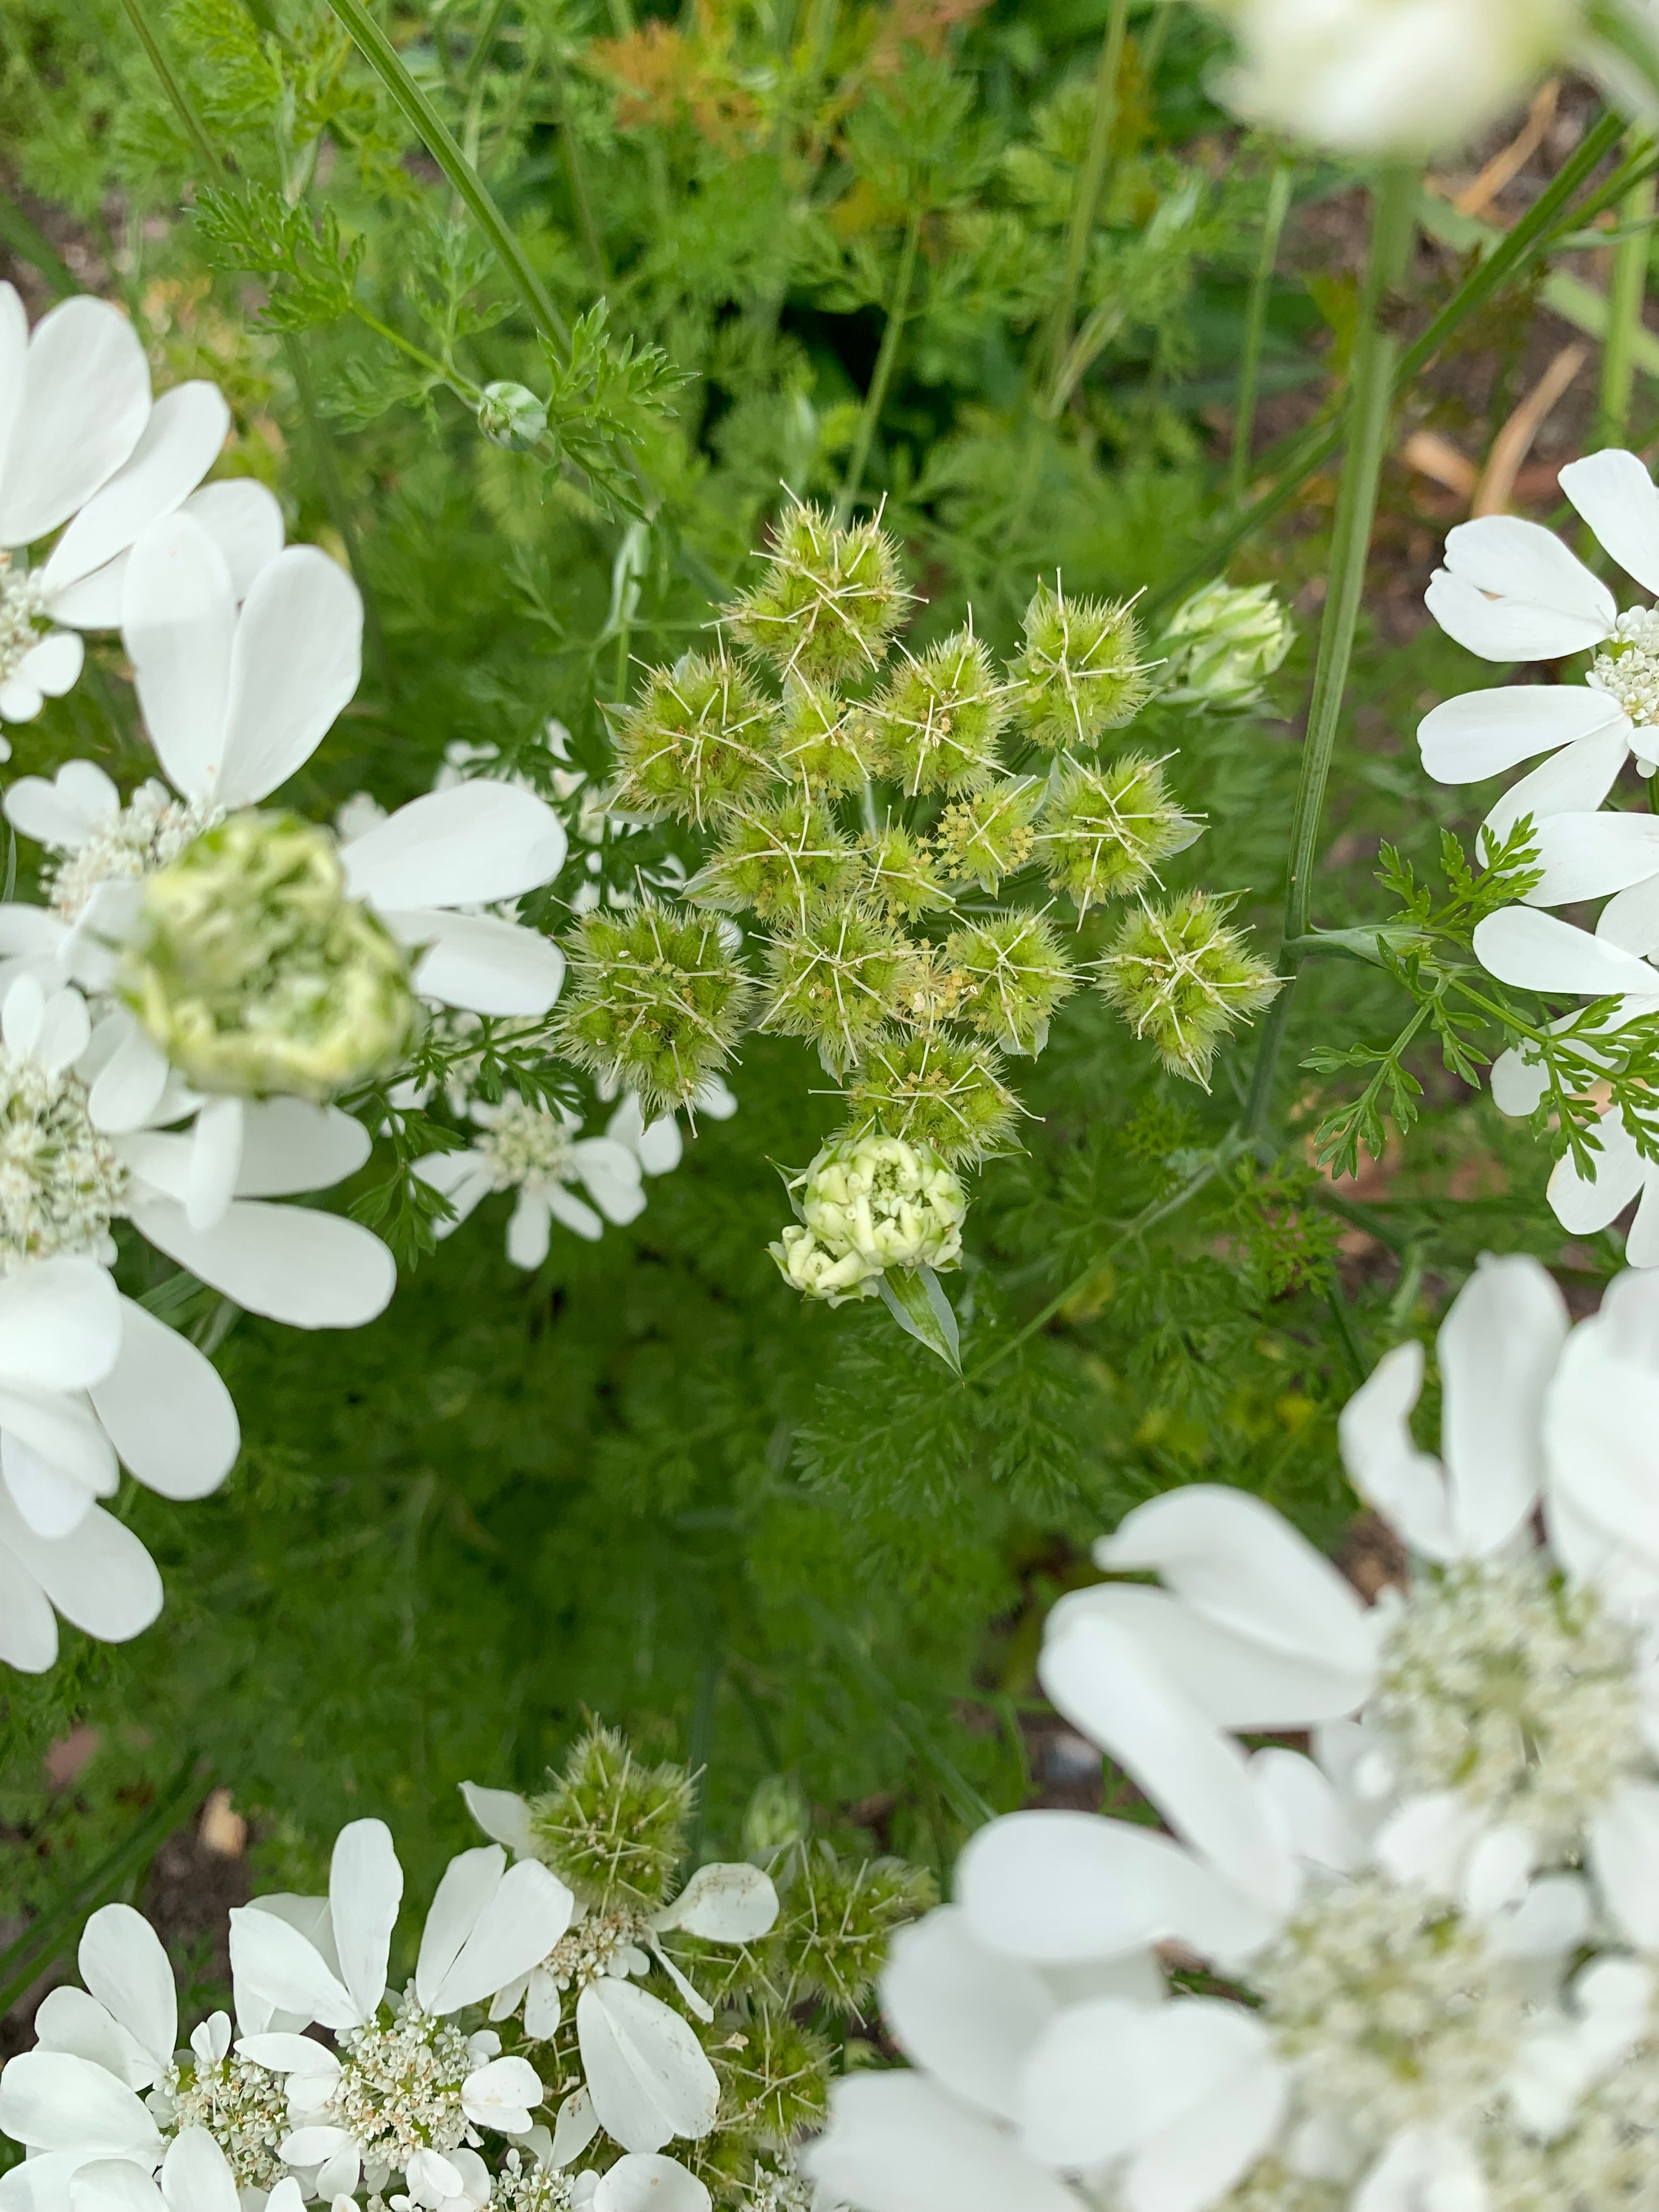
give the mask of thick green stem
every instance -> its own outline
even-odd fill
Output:
[[[920,206],[914,207],[908,223],[895,283],[894,295],[875,368],[859,420],[855,439],[835,510],[836,526],[844,526],[860,490],[876,426],[884,405],[908,312],[919,246],[922,212]]]
[[[1230,494],[1235,507],[1242,503],[1249,488],[1255,413],[1267,311],[1281,234],[1291,202],[1292,171],[1289,162],[1279,162],[1271,173],[1258,259],[1249,296],[1240,367],[1239,390],[1233,425],[1230,477]]]
[[[1128,10],[1127,0],[1112,0],[1097,72],[1090,135],[1068,224],[1060,289],[1051,324],[1047,350],[1048,395],[1046,411],[1056,414],[1065,400],[1059,397],[1061,376],[1069,350],[1089,242],[1095,225],[1118,112],[1118,91]]]
[[[1620,210],[1620,226],[1626,232],[1613,250],[1607,301],[1607,324],[1602,354],[1598,435],[1603,445],[1622,446],[1627,439],[1635,374],[1635,340],[1643,325],[1655,209],[1655,180],[1650,174],[1637,180],[1627,191]],[[1632,139],[1632,153],[1641,149],[1646,141]]]
[[[483,231],[518,291],[535,325],[559,355],[568,356],[570,343],[568,329],[539,276],[480,176],[362,0],[331,0],[331,4],[356,46]]]
[[[1385,171],[1374,189],[1371,243],[1350,368],[1346,411],[1346,450],[1336,504],[1323,612],[1291,828],[1286,877],[1284,933],[1286,941],[1307,935],[1320,821],[1339,726],[1358,619],[1388,430],[1399,346],[1382,314],[1385,297],[1403,273],[1414,231],[1419,172],[1402,166]],[[1297,965],[1292,954],[1286,981],[1264,1020],[1245,1115],[1246,1134],[1259,1134],[1270,1110],[1274,1072],[1288,1021]]]

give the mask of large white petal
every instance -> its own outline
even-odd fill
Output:
[[[242,477],[204,485],[185,501],[183,511],[209,532],[217,544],[229,568],[237,600],[245,599],[257,574],[283,550],[284,534],[283,510],[274,494],[253,479]]]
[[[538,1267],[546,1258],[550,1242],[550,1215],[552,1210],[578,1233],[596,1240],[603,1234],[603,1222],[563,1189],[556,1188],[544,1194],[521,1191],[508,1224],[506,1250],[512,1264],[529,1271]]]
[[[77,1952],[77,1964],[86,1988],[143,2050],[159,2073],[172,2061],[178,2042],[178,2004],[173,1970],[163,1947],[150,1923],[131,1906],[118,1903],[102,1907],[88,1920]]]
[[[199,2125],[183,2129],[169,2147],[161,2171],[161,2191],[168,2212],[240,2212],[240,2197],[231,2169],[221,2147],[211,2134]]]
[[[801,2166],[817,2185],[820,2201],[855,2205],[868,2212],[1079,2212],[1080,2200],[1059,2177],[1029,2158],[1011,2132],[962,2105],[921,2075],[897,2071],[854,2074],[832,2083],[830,2126],[802,2154]]]
[[[58,527],[97,490],[131,455],[151,412],[149,375],[140,341],[126,317],[104,301],[82,296],[68,299],[41,319],[32,334],[25,367],[21,401],[0,465],[0,546],[26,545]]]
[[[1562,1226],[1574,1235],[1593,1234],[1609,1225],[1644,1186],[1655,1170],[1641,1157],[1620,1114],[1611,1109],[1600,1118],[1596,1130],[1600,1148],[1590,1155],[1591,1165],[1589,1176],[1582,1176],[1571,1152],[1563,1154],[1553,1170],[1547,1188],[1549,1202]]]
[[[1269,1746],[1253,1753],[1249,1761],[1250,1778],[1261,1802],[1286,1847],[1304,1861],[1343,1873],[1356,1869],[1364,1860],[1364,1841],[1331,1779],[1314,1759],[1280,1746]]]
[[[373,1143],[362,1123],[337,1108],[319,1106],[296,1098],[283,1097],[249,1103],[246,1108],[241,1164],[235,1185],[239,1198],[266,1198],[297,1194],[331,1187],[359,1170],[370,1156]]]
[[[85,650],[83,641],[75,631],[62,629],[54,630],[25,651],[12,670],[9,682],[49,697],[63,696],[71,690],[79,678],[84,664]]]
[[[1465,1556],[1490,1557],[1506,1546],[1533,1510],[1544,1477],[1541,1425],[1544,1400],[1569,1327],[1565,1300],[1545,1267],[1529,1256],[1487,1257],[1460,1292],[1437,1335],[1437,1353],[1443,1386],[1442,1450],[1450,1481],[1455,1516]]]
[[[196,799],[215,794],[222,751],[236,617],[234,586],[228,565],[214,540],[197,524],[179,513],[151,526],[137,541],[128,564],[123,592],[122,634],[134,675],[145,725],[161,766],[176,789]]]
[[[1543,872],[1540,882],[1522,896],[1528,906],[1548,907],[1605,896],[1659,876],[1659,817],[1644,814],[1591,811],[1564,813],[1541,818],[1536,823],[1534,845]]]
[[[575,1901],[568,1887],[545,1866],[532,1859],[523,1859],[509,1868],[489,1899],[456,1957],[443,1974],[431,2008],[444,2014],[485,2000],[544,1959],[569,1927]]]
[[[763,1869],[746,1862],[708,1863],[696,1869],[678,1898],[654,1915],[653,1924],[658,1930],[679,1929],[704,1940],[743,1944],[760,1939],[774,1926],[780,1905],[773,1881]]]
[[[39,1452],[9,1427],[0,1429],[0,1476],[25,1522],[39,1535],[52,1538],[68,1535],[85,1517],[95,1498],[112,1496],[118,1488],[118,1469],[105,1466],[102,1480],[88,1475],[84,1470],[69,1471],[41,1457]],[[0,1395],[0,1407],[5,1407],[5,1398]]]
[[[315,546],[288,547],[258,572],[248,591],[236,629],[228,671],[224,745],[216,795],[226,806],[249,805],[264,797],[303,766],[356,691],[361,674],[362,611],[361,598],[350,576]]]
[[[1433,780],[1448,784],[1480,781],[1512,768],[1522,761],[1611,729],[1616,733],[1628,728],[1627,718],[1608,694],[1583,684],[1532,684],[1486,689],[1459,694],[1433,708],[1419,726],[1418,734],[1424,769]]]
[[[435,2002],[442,1983],[483,1911],[498,1889],[506,1864],[505,1853],[497,1847],[482,1847],[461,1853],[449,1862],[439,1883],[424,1923],[416,1965],[416,1991],[424,2009],[431,2013],[443,2010]]]
[[[160,1577],[144,1546],[132,1532],[100,1509],[94,1506],[70,1534],[55,1540],[37,1537],[26,1525],[0,1487],[0,1547],[13,1550],[57,1609],[66,1620],[99,1640],[120,1644],[143,1632],[160,1613],[164,1599]]]
[[[246,1989],[281,2011],[337,2030],[359,2026],[362,2015],[351,1996],[313,1944],[298,1929],[275,1913],[250,1906],[232,1909],[229,1917],[229,1953],[239,1992]],[[246,2010],[239,1994],[238,2016],[246,2016]]]
[[[1458,1543],[1443,1470],[1437,1460],[1419,1450],[1411,1436],[1407,1418],[1420,1393],[1424,1370],[1422,1346],[1408,1341],[1386,1353],[1363,1385],[1348,1399],[1339,1419],[1339,1443],[1344,1466],[1357,1492],[1383,1516],[1413,1550],[1437,1561],[1456,1557]]]
[[[403,1893],[404,1879],[389,1828],[381,1820],[368,1819],[349,1823],[337,1836],[331,1863],[330,1914],[342,1978],[357,2007],[360,2019],[371,2018],[385,1994],[391,1940]]]
[[[149,526],[179,507],[215,461],[231,424],[230,410],[218,389],[198,380],[172,389],[156,400],[139,441],[124,465],[80,511],[57,544],[46,564],[42,581],[52,594],[95,571],[132,544]]]
[[[517,1793],[485,1788],[468,1781],[459,1785],[465,1803],[477,1824],[491,1838],[509,1847],[519,1856],[534,1856],[534,1840],[527,1802]]]
[[[112,1495],[119,1484],[113,1447],[89,1407],[80,1398],[11,1386],[0,1389],[0,1429],[75,1482],[100,1497]]]
[[[890,2032],[910,2060],[962,2099],[1012,2123],[1020,2117],[1018,2069],[1055,2011],[1055,2000],[1037,1972],[1006,1955],[990,1952],[975,1939],[963,1907],[945,1905],[896,1935],[881,1981],[882,2010]]]
[[[109,1019],[118,1030],[118,1041],[92,1081],[87,1106],[94,1127],[106,1133],[119,1134],[138,1130],[149,1122],[161,1106],[168,1085],[169,1065],[164,1053],[126,1011],[122,1009]],[[105,1023],[100,1023],[100,1042],[106,1033]]]
[[[121,1354],[111,1375],[89,1392],[94,1407],[123,1462],[139,1481],[161,1496],[181,1501],[205,1497],[218,1487],[234,1464],[240,1449],[240,1427],[233,1399],[212,1364],[193,1344],[132,1301],[122,1300],[123,1331]]]
[[[77,850],[94,832],[120,809],[119,791],[102,769],[91,762],[72,761],[59,769],[53,781],[34,776],[18,777],[7,787],[3,803],[6,817],[22,835],[59,850]]]
[[[1652,996],[1659,970],[1558,918],[1524,906],[1510,906],[1486,917],[1476,927],[1472,942],[1477,957],[1493,975],[1504,983],[1547,994],[1577,993],[1598,996],[1628,994]]]
[[[1623,890],[1609,900],[1597,921],[1595,933],[1597,938],[1640,957],[1659,950],[1659,876]]]
[[[387,909],[486,904],[509,898],[552,880],[564,862],[567,839],[560,818],[544,800],[514,785],[483,778],[426,794],[407,804],[343,850],[350,894]]]
[[[132,2152],[140,2156],[159,2152],[161,2139],[155,2122],[136,2094],[100,2067],[74,2055],[34,2050],[12,2058],[0,2074],[0,2130],[36,2150],[77,2152],[82,2159]]]
[[[1570,1337],[1545,1406],[1545,1440],[1549,1474],[1546,1508],[1553,1548],[1577,1580],[1598,1583],[1617,1603],[1630,1596],[1644,1607],[1659,1585],[1659,1491],[1652,1479],[1653,1438],[1659,1431],[1659,1364],[1641,1356],[1638,1328],[1653,1309],[1659,1284],[1652,1276],[1626,1276],[1609,1290],[1597,1319],[1581,1325]]]
[[[655,2154],[626,2154],[601,2176],[592,2200],[593,2212],[709,2212],[711,2200],[705,2185],[677,2160]]]
[[[28,1674],[46,1673],[55,1664],[58,1648],[57,1622],[52,1607],[35,1578],[0,1536],[0,1661]]]
[[[3,465],[11,431],[21,407],[25,386],[29,331],[27,312],[15,286],[9,282],[0,282],[0,483],[3,482]]]
[[[1631,451],[1604,449],[1567,465],[1559,471],[1559,487],[1607,551],[1647,591],[1659,593],[1659,493],[1642,461]]]
[[[1629,755],[1628,733],[1623,723],[1566,745],[1507,790],[1487,813],[1483,827],[1499,845],[1522,816],[1529,815],[1540,827],[1553,815],[1586,813],[1601,806]]]
[[[1430,611],[1450,636],[1482,657],[1500,661],[1555,659],[1592,646],[1611,633],[1617,612],[1612,594],[1559,538],[1540,525],[1512,517],[1486,517],[1455,527],[1447,538],[1445,569],[1437,570],[1425,597]]]
[[[359,1224],[308,1209],[238,1200],[220,1223],[206,1232],[191,1230],[181,1206],[160,1198],[134,1205],[131,1215],[143,1236],[190,1271],[246,1310],[301,1328],[348,1328],[363,1325],[385,1309],[395,1288],[396,1267],[387,1247]]]
[[[1591,1814],[1589,1826],[1589,1861],[1606,1904],[1628,1939],[1643,1951],[1659,1951],[1659,1785],[1626,1784],[1608,1803]]]
[[[527,927],[492,915],[453,913],[436,908],[380,908],[380,919],[402,944],[422,948],[414,970],[415,988],[423,996],[487,1015],[529,1017],[544,1014],[557,1000],[565,975],[564,955],[555,942]]]
[[[1199,2124],[1181,2114],[1142,2145],[1130,2163],[1122,2187],[1126,2212],[1199,2212],[1224,2197],[1272,2145],[1283,2123],[1289,2100],[1289,2077],[1268,2051],[1261,2051],[1214,2081],[1205,2099]]]
[[[576,2019],[584,2075],[599,2123],[627,2151],[656,2151],[674,2136],[701,2138],[714,2125],[719,2100],[719,2081],[689,2024],[653,1996],[623,1978],[604,1977],[585,1987],[577,2001]]]
[[[0,1384],[55,1390],[78,1390],[109,1374],[118,1358],[121,1332],[120,1301],[108,1272],[87,1258],[61,1255],[33,1262],[0,1278]]]
[[[33,2025],[38,2047],[72,2053],[101,2067],[136,2091],[150,2086],[156,2078],[156,2065],[131,2035],[113,2020],[106,2008],[84,1990],[67,1983],[51,1990],[38,2007]]]

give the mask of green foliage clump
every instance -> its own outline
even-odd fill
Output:
[[[1225,923],[1224,905],[1201,893],[1194,893],[1160,907],[1145,905],[1127,916],[1100,963],[1099,987],[1140,1037],[1149,1039],[1166,1068],[1207,1085],[1215,1049],[1240,1018],[1261,1010],[1282,986],[1280,981]]]
[[[1021,727],[1032,743],[1054,751],[1091,746],[1108,731],[1123,726],[1133,719],[1151,694],[1150,675],[1140,661],[1139,627],[1131,606],[1088,599],[1067,599],[1058,578],[1054,588],[1040,584],[1023,617],[1024,643],[1009,672],[1015,688],[1013,705]]]
[[[640,697],[618,718],[616,741],[620,773],[618,803],[651,817],[665,814],[698,825],[757,797],[773,779],[771,751],[776,710],[744,669],[725,656],[688,653],[670,668],[653,671]]]
[[[651,906],[624,915],[588,914],[580,924],[570,957],[570,978],[561,1009],[560,1039],[568,1057],[602,1079],[636,1091],[647,1118],[688,1103],[726,1062],[745,1023],[753,984],[714,921],[679,908]]]
[[[571,1749],[562,1774],[549,1791],[531,1800],[530,1823],[538,1853],[585,1903],[599,1911],[626,1907],[651,1911],[668,1901],[684,1853],[696,1788],[686,1769],[666,1762],[650,1767],[639,1761],[622,1734],[595,1723]]]

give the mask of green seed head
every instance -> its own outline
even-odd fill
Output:
[[[1030,1054],[1042,1049],[1051,1015],[1077,986],[1052,925],[1040,915],[1007,913],[968,925],[950,933],[945,949],[945,959],[958,986],[957,1012],[961,1018],[1012,1053]]]
[[[805,2134],[820,2130],[826,2119],[832,2055],[829,2043],[781,2008],[764,2004],[756,2008],[713,2054],[723,2090],[722,2105],[732,2114],[729,2124],[763,2147],[781,2151]]]
[[[742,667],[724,655],[685,654],[672,668],[653,670],[641,696],[622,715],[615,738],[622,774],[617,793],[617,805],[650,817],[671,816],[698,825],[757,797],[775,780],[775,708]]]
[[[999,1077],[999,1058],[994,1048],[935,1029],[884,1042],[872,1048],[849,1090],[848,1134],[856,1138],[874,1132],[928,1146],[946,1162],[978,1159],[1007,1148],[1017,1111],[1015,1101]]]
[[[1218,580],[1189,598],[1174,615],[1158,643],[1165,662],[1161,673],[1161,696],[1172,702],[1237,711],[1261,700],[1264,681],[1281,666],[1294,639],[1294,626],[1269,583],[1239,589]]]
[[[814,1997],[836,2014],[851,2014],[861,2008],[884,1964],[895,1929],[929,1911],[937,1894],[927,1870],[889,1857],[855,1865],[840,1861],[826,1844],[802,1851],[793,1878],[788,1883],[772,1947],[779,1965],[775,1978],[790,2006]]]
[[[911,794],[937,791],[953,794],[976,789],[997,773],[998,740],[1009,718],[1009,702],[984,646],[964,629],[915,658],[908,657],[868,713],[879,744],[882,767]]]
[[[1032,742],[1053,750],[1091,745],[1104,732],[1129,723],[1149,696],[1149,678],[1139,660],[1139,628],[1129,605],[1066,598],[1058,582],[1054,589],[1040,584],[1024,617],[1024,645],[1012,666],[1019,725]]]
[[[530,1801],[530,1821],[538,1854],[587,1905],[600,1910],[629,1906],[649,1911],[666,1903],[683,1853],[696,1790],[686,1769],[669,1763],[649,1768],[636,1760],[621,1734],[594,1724],[572,1748],[562,1775],[547,1793]]]
[[[880,668],[910,597],[902,583],[896,546],[874,522],[841,530],[817,507],[798,503],[777,523],[762,580],[733,609],[732,622],[738,636],[768,657],[783,673],[815,684],[839,685],[866,679]]]
[[[875,748],[864,712],[832,692],[812,684],[792,682],[786,688],[778,742],[779,770],[813,794],[846,795],[860,790],[871,773]]]
[[[857,849],[864,869],[858,885],[859,895],[888,915],[911,921],[923,913],[946,908],[953,902],[951,893],[943,886],[930,852],[902,827],[890,825],[860,841]]]
[[[804,794],[796,793],[738,811],[728,821],[713,855],[687,890],[700,902],[733,912],[750,908],[763,921],[796,924],[826,900],[850,891],[860,872],[854,851],[840,835],[826,809]]]
[[[681,908],[644,907],[621,915],[596,912],[583,918],[570,952],[570,978],[562,1006],[560,1033],[563,1048],[573,1061],[618,1088],[637,1091],[647,1121],[689,1102],[723,1065],[747,1024],[754,987],[714,920]]]
[[[324,1102],[354,1083],[390,1074],[404,1058],[416,1032],[418,1012],[405,953],[366,906],[346,896],[344,876],[331,833],[289,813],[245,811],[233,815],[195,840],[170,864],[146,878],[137,928],[120,970],[118,993],[186,1081],[200,1091],[252,1096],[283,1093]]]
[[[859,1060],[897,1018],[917,964],[918,950],[892,923],[855,901],[846,898],[824,904],[773,940],[768,950],[769,998],[760,1026],[815,1043],[827,1066],[839,1070]]]
[[[945,872],[954,880],[976,880],[987,891],[994,890],[1004,878],[1018,871],[1031,857],[1035,842],[1032,826],[1045,787],[1039,779],[1001,780],[946,807],[934,832],[933,843]]]
[[[1151,1042],[1166,1068],[1206,1087],[1216,1048],[1238,1022],[1261,1010],[1282,983],[1224,922],[1225,906],[1200,891],[1157,908],[1146,904],[1128,916],[1099,965],[1099,988],[1140,1038]]]
[[[1053,888],[1069,896],[1081,912],[1103,899],[1128,896],[1155,879],[1158,864],[1191,844],[1201,833],[1202,824],[1183,812],[1170,794],[1159,765],[1132,752],[1102,769],[1068,765],[1043,807],[1036,841],[1045,876]]]

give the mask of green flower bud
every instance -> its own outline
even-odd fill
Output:
[[[961,1018],[1012,1052],[1028,1054],[1043,1048],[1052,1013],[1077,987],[1053,927],[1040,915],[1008,913],[971,923],[951,933],[944,948],[946,960],[958,985],[957,1011]]]
[[[938,1893],[927,1869],[887,1857],[856,1865],[842,1863],[825,1843],[803,1852],[793,1880],[787,1884],[769,1954],[778,1962],[774,1978],[789,2008],[814,1998],[841,2015],[855,2014],[864,2006],[884,1964],[893,1933],[931,1908]]]
[[[888,915],[912,921],[921,914],[952,905],[951,895],[940,882],[931,853],[904,829],[890,824],[860,841],[857,849],[865,870],[858,886],[859,894]]]
[[[841,530],[817,507],[799,503],[777,522],[763,578],[736,603],[732,617],[736,633],[787,674],[815,684],[839,685],[865,677],[881,666],[909,598],[901,580],[896,546],[873,521]]]
[[[572,1747],[562,1774],[548,1793],[530,1800],[530,1825],[538,1854],[587,1905],[599,1911],[630,1906],[647,1912],[667,1902],[684,1851],[696,1790],[685,1768],[668,1763],[648,1768],[637,1761],[621,1734],[596,1724]]]
[[[855,1250],[836,1255],[821,1244],[810,1230],[793,1223],[781,1231],[780,1239],[767,1247],[787,1282],[804,1297],[823,1300],[832,1308],[848,1301],[875,1295],[878,1269],[872,1269]]]
[[[725,1063],[747,1024],[754,986],[714,921],[674,907],[642,907],[619,915],[598,911],[583,917],[569,956],[569,981],[561,1006],[560,1036],[567,1056],[603,1079],[638,1093],[646,1121],[688,1102]]]
[[[1030,860],[1035,841],[1031,826],[1045,789],[1040,779],[1003,780],[946,807],[934,832],[933,843],[945,872],[956,880],[975,880],[988,892]]]
[[[1237,1021],[1260,1012],[1280,988],[1282,980],[1251,953],[1224,921],[1225,906],[1202,892],[1193,892],[1162,908],[1146,906],[1129,915],[1099,965],[1099,988],[1140,1038],[1151,1042],[1165,1067],[1206,1087],[1215,1049]]]
[[[859,791],[871,773],[875,748],[866,717],[860,708],[814,685],[792,681],[786,688],[779,738],[779,769],[812,793],[846,794]]]
[[[841,900],[813,910],[796,928],[775,938],[767,951],[770,996],[759,1026],[781,1034],[799,1036],[817,1045],[827,1066],[838,1070],[858,1060],[896,1019],[918,960],[918,950],[894,925],[853,900]]]
[[[930,1266],[936,1271],[957,1265],[967,1202],[959,1178],[930,1147],[873,1133],[832,1141],[791,1186],[806,1229],[826,1251],[838,1257],[856,1254],[870,1273]]]
[[[766,2148],[781,2151],[805,2134],[818,2130],[826,2120],[832,2055],[829,2042],[778,2007],[762,2005],[750,2013],[731,2037],[722,2037],[712,2054],[723,2088],[722,2107],[731,2114],[728,2124]]]
[[[789,1776],[775,1774],[766,1777],[757,1785],[742,1820],[742,1844],[745,1855],[761,1860],[806,1839],[812,1832],[811,1808],[799,1783]]]
[[[1006,1148],[1018,1110],[1012,1095],[999,1079],[999,1058],[993,1048],[932,1029],[913,1036],[885,1042],[872,1048],[849,1090],[849,1133],[855,1137],[875,1132],[929,1146],[945,1160],[978,1159]]]
[[[1043,806],[1038,839],[1044,873],[1052,888],[1070,896],[1081,913],[1102,899],[1128,896],[1154,879],[1158,863],[1192,844],[1202,832],[1202,823],[1186,815],[1168,793],[1160,765],[1132,752],[1098,770],[1074,763],[1065,769]]]
[[[547,405],[523,385],[511,381],[495,381],[484,387],[476,412],[481,432],[495,445],[520,452],[534,449],[547,431]]]
[[[1091,745],[1105,732],[1130,722],[1150,695],[1149,677],[1139,660],[1139,628],[1130,606],[1087,599],[1066,600],[1057,581],[1054,590],[1040,584],[1024,617],[1024,645],[1012,665],[1019,724],[1032,742],[1051,750]]]
[[[869,716],[879,745],[882,767],[914,795],[927,790],[956,793],[977,788],[997,772],[998,740],[1009,719],[1009,702],[984,646],[964,629],[914,659],[908,656],[883,694],[870,705]]]
[[[1261,699],[1264,681],[1281,666],[1294,639],[1294,626],[1269,583],[1241,589],[1218,580],[1189,598],[1174,616],[1159,641],[1164,661],[1161,695],[1170,702],[1201,704],[1220,709],[1240,709]]]
[[[705,904],[732,911],[750,908],[763,921],[800,921],[824,900],[849,891],[858,872],[856,857],[824,808],[799,793],[738,811],[729,819],[713,855],[688,887],[688,896]]]
[[[355,1083],[389,1074],[406,1057],[419,1018],[405,952],[366,906],[349,898],[335,842],[329,832],[286,812],[235,813],[196,839],[174,860],[145,879],[136,931],[123,963],[118,988],[146,1030],[192,1087],[214,1093],[294,1095],[322,1103]]]
[[[641,696],[623,713],[615,735],[622,775],[617,795],[618,807],[652,817],[667,815],[699,825],[759,796],[777,775],[772,759],[777,709],[741,666],[724,656],[687,653],[672,666],[652,671]]]

